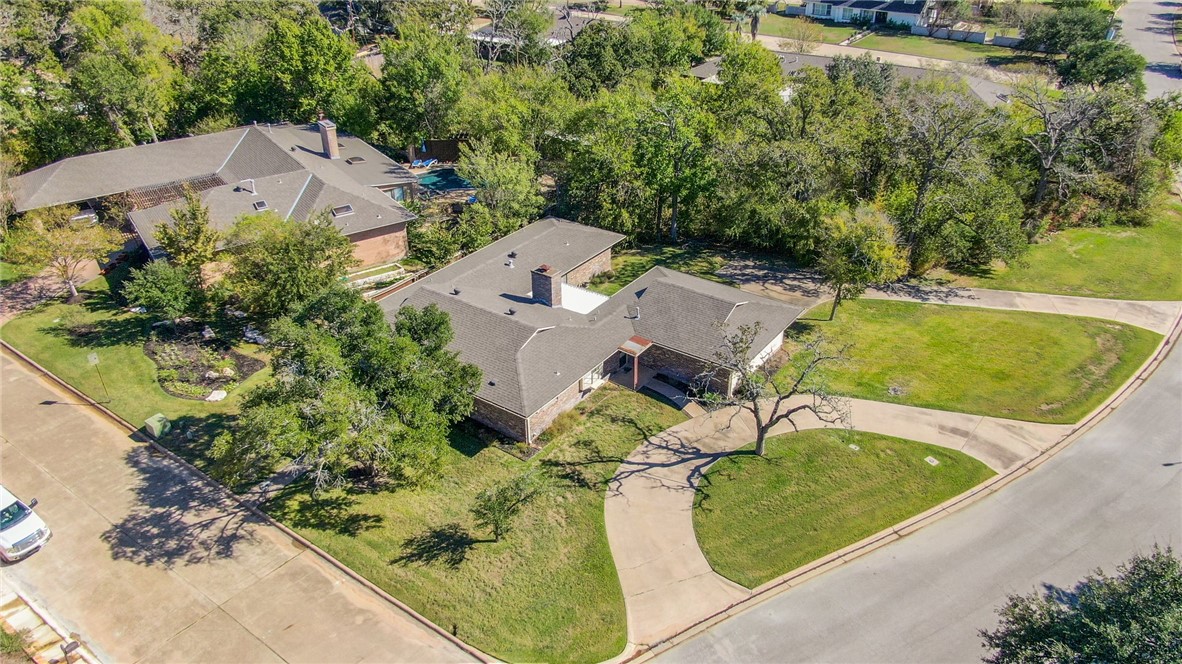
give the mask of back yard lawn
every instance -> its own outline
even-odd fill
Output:
[[[853,47],[911,55],[927,58],[968,62],[986,59],[990,65],[997,66],[1004,63],[1024,60],[1027,57],[1012,49],[989,45],[938,39],[908,34],[894,34],[887,33],[871,35],[855,42]]]
[[[765,458],[754,456],[751,446],[712,465],[703,480],[695,500],[693,519],[698,542],[715,571],[750,589],[904,520],[965,491],[994,475],[987,466],[959,451],[876,434],[828,429],[804,431],[770,438]],[[933,467],[923,459],[930,455],[940,463]]]
[[[89,298],[81,305],[47,304],[0,327],[0,337],[58,376],[134,425],[142,425],[147,417],[161,412],[173,420],[175,435],[192,425],[205,430],[214,428],[237,410],[241,395],[269,375],[269,369],[259,370],[236,387],[224,401],[214,403],[171,396],[163,390],[157,376],[157,367],[145,353],[144,345],[149,339],[151,316],[127,313],[113,301],[107,281],[101,277],[80,289]],[[73,335],[66,329],[65,322],[90,329],[84,336]],[[206,465],[200,456],[186,455],[184,448],[175,450],[200,466]],[[259,355],[257,347],[245,346],[239,349],[250,355]],[[87,361],[92,352],[99,357],[98,370]]]
[[[1135,300],[1182,300],[1182,204],[1172,203],[1165,207],[1152,225],[1144,227],[1073,228],[1054,234],[1051,238],[1031,247],[1022,264],[997,269],[991,273],[973,276],[946,274],[954,285],[1020,291]]]
[[[829,369],[833,390],[850,397],[1037,422],[1072,423],[1079,421],[1111,394],[1147,359],[1162,337],[1154,332],[1119,323],[1071,316],[875,300],[858,300],[842,303],[834,321],[826,321],[830,304],[823,304],[804,315],[792,329],[788,347],[818,333],[836,344],[851,344],[847,365]]]
[[[558,427],[564,430],[540,453],[527,463],[467,436],[457,436],[446,456],[443,477],[434,486],[375,493],[332,492],[317,500],[309,499],[305,487],[297,487],[264,508],[364,576],[466,641],[506,661],[588,662],[604,660],[621,653],[626,641],[625,612],[621,590],[606,537],[603,510],[605,484],[620,463],[644,438],[686,419],[679,411],[641,394],[607,384],[579,406],[581,416]],[[550,489],[526,509],[502,542],[492,542],[489,533],[476,529],[468,510],[479,491],[533,467],[543,472]]]
[[[666,246],[658,245],[649,245],[613,252],[612,273],[600,275],[588,285],[589,289],[610,296],[655,266],[660,266],[679,271],[720,283],[732,283],[716,274],[727,262],[723,254],[724,250],[695,245]]]

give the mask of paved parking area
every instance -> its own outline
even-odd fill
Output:
[[[114,662],[449,662],[470,660],[466,653],[239,506],[168,459],[138,442],[3,354],[0,358],[0,481],[22,499],[39,498],[38,512],[55,532],[47,547],[25,560],[0,569],[0,583],[14,586],[43,606],[67,629],[78,633],[102,660]]]

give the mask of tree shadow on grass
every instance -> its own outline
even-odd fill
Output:
[[[445,525],[427,530],[417,535],[404,540],[402,554],[390,561],[390,565],[404,565],[413,564],[428,565],[437,563],[454,569],[463,563],[469,551],[475,544],[494,540],[474,538],[469,531],[458,523],[453,522]]]
[[[359,501],[352,491],[347,490],[311,496],[312,483],[305,479],[293,483],[267,503],[267,511],[294,529],[308,528],[351,537],[379,527],[385,520],[381,515],[362,512],[357,509]]]
[[[216,485],[198,478],[150,447],[138,446],[126,453],[126,461],[139,475],[135,488],[136,505],[129,514],[102,534],[101,538],[110,547],[112,558],[149,566],[158,565],[169,569],[178,564],[190,565],[232,557],[239,545],[257,540],[254,527],[263,524],[259,518],[236,502],[227,499]]]

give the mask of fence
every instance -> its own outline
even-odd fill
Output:
[[[911,33],[916,35],[965,42],[984,44],[987,36],[985,32],[954,30],[946,28],[941,28],[933,30],[929,28],[917,26],[911,26]]]

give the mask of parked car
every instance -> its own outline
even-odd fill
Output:
[[[0,558],[7,562],[13,562],[21,559],[40,549],[51,537],[52,533],[45,523],[32,509],[38,504],[35,498],[27,504],[17,498],[2,485],[0,485]]]

